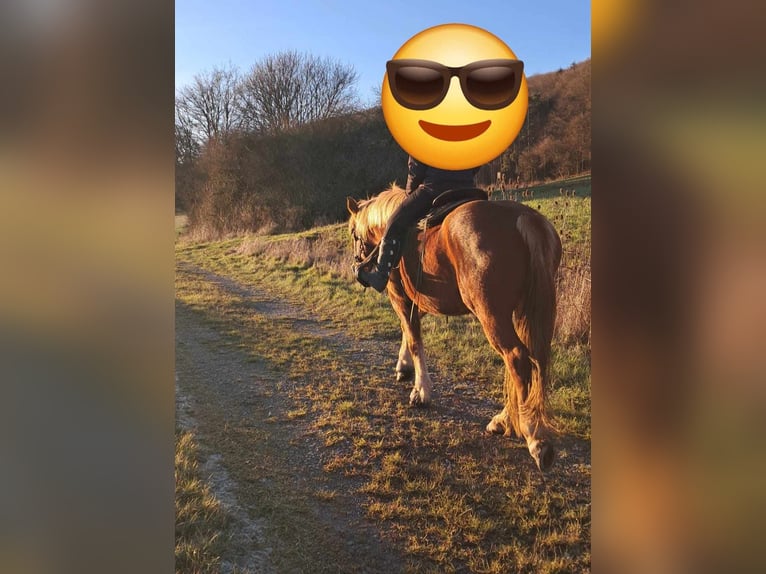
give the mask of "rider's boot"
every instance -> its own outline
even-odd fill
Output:
[[[369,286],[382,293],[386,287],[391,270],[396,267],[401,256],[402,246],[402,241],[399,239],[387,239],[384,237],[380,245],[380,249],[376,267],[372,271],[368,271],[361,269],[357,269],[357,280],[364,285]]]

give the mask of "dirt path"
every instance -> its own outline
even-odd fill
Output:
[[[357,339],[328,321],[319,321],[298,302],[290,304],[249,283],[245,285],[186,262],[178,262],[180,294],[176,302],[176,360],[178,421],[194,433],[204,459],[203,471],[231,518],[231,537],[223,557],[223,572],[334,573],[565,571],[580,572],[589,570],[590,486],[590,443],[574,436],[560,436],[558,462],[544,480],[534,466],[523,443],[483,434],[488,419],[499,407],[487,390],[470,379],[456,381],[433,366],[434,404],[428,409],[407,409],[410,384],[395,384],[393,371],[399,344],[397,331],[381,340]]]
[[[279,387],[287,382],[282,374],[264,362],[255,360],[195,311],[178,302],[176,306],[176,361],[178,422],[194,432],[203,456],[203,471],[232,520],[232,538],[223,559],[223,572],[402,572],[404,560],[364,516],[363,498],[355,492],[354,480],[323,472],[319,440],[303,420],[286,420],[285,413],[295,406]],[[195,274],[233,294],[246,297],[254,313],[292,324],[292,328],[326,340],[334,347],[348,349],[354,360],[381,360],[370,343],[367,348],[350,340],[348,336],[308,317],[305,311],[223,277],[182,263],[183,271]]]

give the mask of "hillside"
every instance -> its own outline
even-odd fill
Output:
[[[345,218],[345,196],[364,198],[376,193],[393,181],[406,182],[406,156],[387,131],[380,108],[376,107],[308,124],[279,133],[265,135],[238,130],[227,133],[206,142],[192,155],[176,158],[176,196],[178,209],[188,213],[191,232],[201,238],[217,238],[245,232],[295,231]],[[590,113],[591,107],[590,80],[591,64],[588,60],[565,69],[529,77],[530,99],[528,117],[517,139],[508,150],[480,170],[477,181],[481,186],[491,186],[501,182],[513,187],[575,175],[590,170]]]
[[[590,170],[591,150],[591,94],[590,89],[591,61],[587,60],[569,68],[529,77],[529,107],[528,116],[520,134],[511,146],[499,159],[492,162],[492,173],[500,172],[508,184],[524,184],[562,178]]]

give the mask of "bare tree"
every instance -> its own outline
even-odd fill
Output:
[[[183,125],[177,120],[175,124],[175,156],[177,165],[189,164],[195,160],[199,154],[200,150],[200,145],[189,128]]]
[[[240,111],[244,127],[254,132],[269,133],[288,130],[301,125],[353,111],[359,107],[355,87],[358,76],[353,67],[330,59],[289,51],[269,56],[254,65],[249,74],[244,77],[240,86],[239,98]]]
[[[229,67],[221,68],[217,67],[196,76],[192,83],[180,89],[176,97],[176,118],[177,132],[191,134],[198,144],[203,144],[212,138],[221,136],[239,127],[240,121],[239,108],[237,102],[240,79],[239,73],[235,68]]]

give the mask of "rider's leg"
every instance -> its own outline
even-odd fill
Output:
[[[389,219],[385,234],[381,241],[379,254],[376,268],[371,271],[361,269],[357,270],[357,279],[362,283],[372,287],[379,292],[383,291],[387,284],[390,271],[397,266],[401,256],[403,243],[407,230],[427,213],[434,198],[434,193],[428,187],[420,186],[405,198]]]

